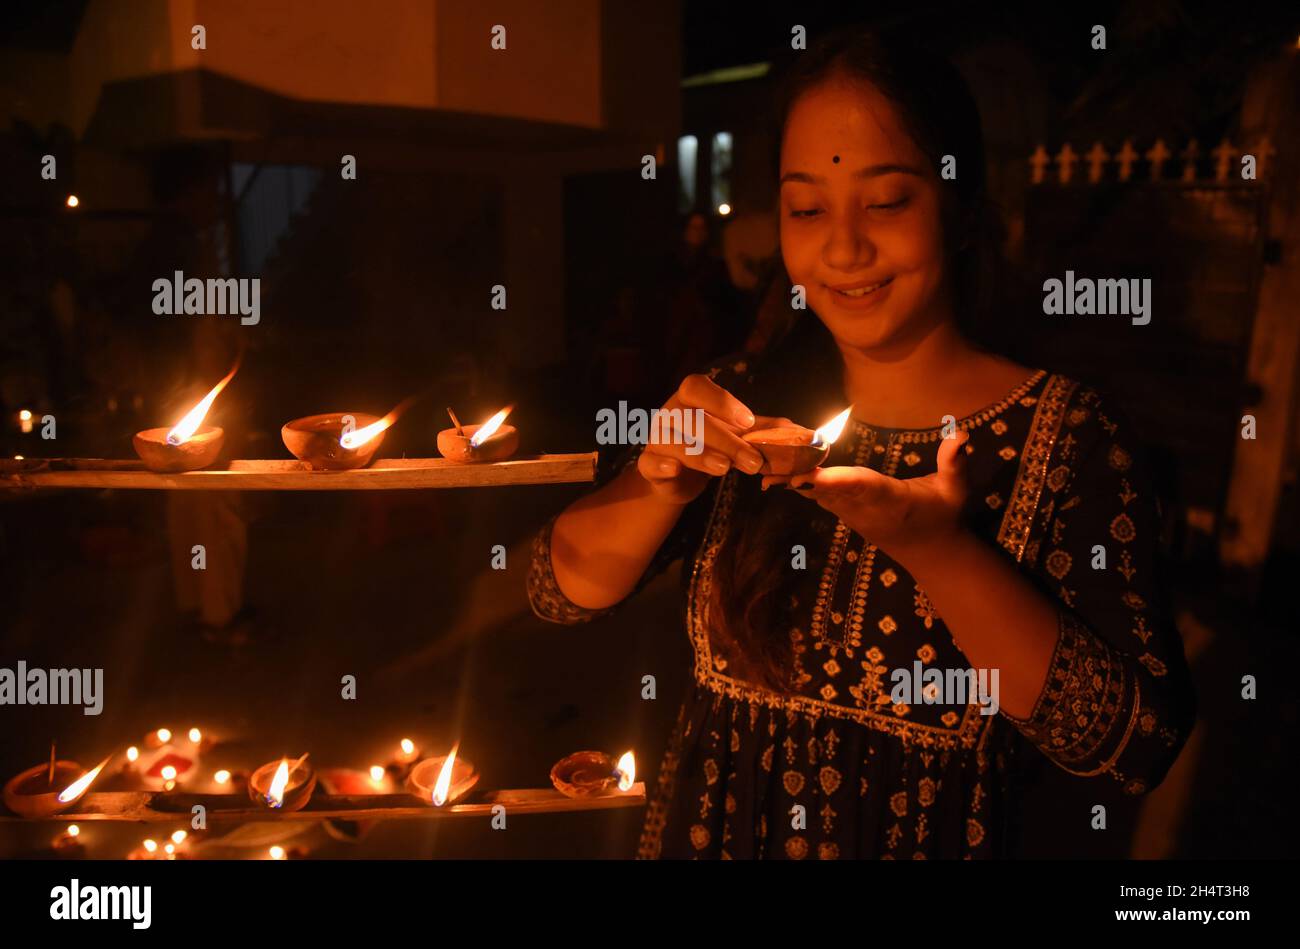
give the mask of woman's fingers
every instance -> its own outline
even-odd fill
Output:
[[[833,500],[850,496],[866,501],[883,498],[887,493],[891,479],[873,470],[855,466],[834,466],[815,469],[811,472],[794,476],[790,480],[790,487],[808,496]]]
[[[671,418],[657,433],[658,443],[647,445],[644,453],[673,459],[685,467],[715,475],[725,474],[733,466],[749,473],[756,473],[762,465],[762,457],[754,448],[735,434],[732,427],[705,413],[702,433],[693,422],[689,431],[682,431]]]
[[[704,374],[691,374],[683,380],[674,398],[685,408],[699,408],[718,420],[741,430],[747,430],[755,425],[755,416],[745,404]]]

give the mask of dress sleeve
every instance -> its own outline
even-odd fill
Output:
[[[1094,390],[1078,390],[1066,405],[1057,441],[1043,467],[1044,481],[1036,533],[1024,551],[1028,567],[1061,601],[1058,638],[1043,689],[1028,719],[1007,718],[1056,765],[1079,776],[1110,775],[1127,794],[1140,795],[1159,785],[1184,745],[1195,719],[1195,700],[1180,637],[1167,612],[1156,577],[1159,520],[1157,503],[1130,425],[1104,408]]]
[[[701,494],[687,506],[632,590],[619,604],[597,610],[582,607],[569,600],[561,590],[555,577],[551,555],[551,536],[558,513],[549,518],[533,540],[527,582],[527,592],[532,611],[542,620],[565,625],[588,622],[611,613],[646,586],[676,560],[689,554],[699,539],[704,515],[710,505],[720,479],[715,478]],[[743,355],[733,354],[708,364],[700,370],[726,389],[739,394],[749,368],[748,361]],[[593,490],[598,490],[629,467],[636,465],[644,445],[631,445],[601,457]]]

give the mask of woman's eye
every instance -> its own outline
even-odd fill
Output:
[[[869,209],[878,210],[895,210],[904,207],[908,202],[909,198],[904,197],[892,202],[867,205]]]
[[[814,208],[812,209],[791,209],[790,214],[791,217],[800,218],[812,217],[821,212],[819,210]]]

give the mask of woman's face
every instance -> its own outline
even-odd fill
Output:
[[[841,345],[881,353],[910,347],[935,325],[951,317],[946,294],[940,184],[935,171],[904,129],[894,106],[871,86],[836,77],[808,91],[797,100],[788,117],[781,150],[780,227],[782,254],[792,283],[806,288],[807,302]]]

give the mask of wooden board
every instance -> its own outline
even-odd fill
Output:
[[[351,820],[424,819],[491,817],[494,805],[504,805],[508,815],[602,810],[642,806],[646,803],[644,783],[638,782],[628,791],[583,798],[570,798],[551,788],[498,790],[471,796],[473,803],[459,803],[438,807],[424,804],[412,794],[332,795],[317,791],[303,809],[285,813],[254,805],[247,795],[136,791],[87,793],[70,811],[36,820],[70,822],[103,821],[160,822],[190,822],[195,804],[205,807],[207,822],[244,822],[312,821],[336,818]],[[15,822],[29,819],[0,812],[0,822]]]
[[[138,461],[94,459],[32,459],[0,461],[0,489],[61,488],[184,490],[379,490],[497,486],[525,484],[593,482],[595,476],[597,453],[526,455],[491,464],[459,464],[443,458],[378,459],[368,468],[346,471],[312,471],[296,460],[234,460],[222,469],[167,474],[149,471]]]

